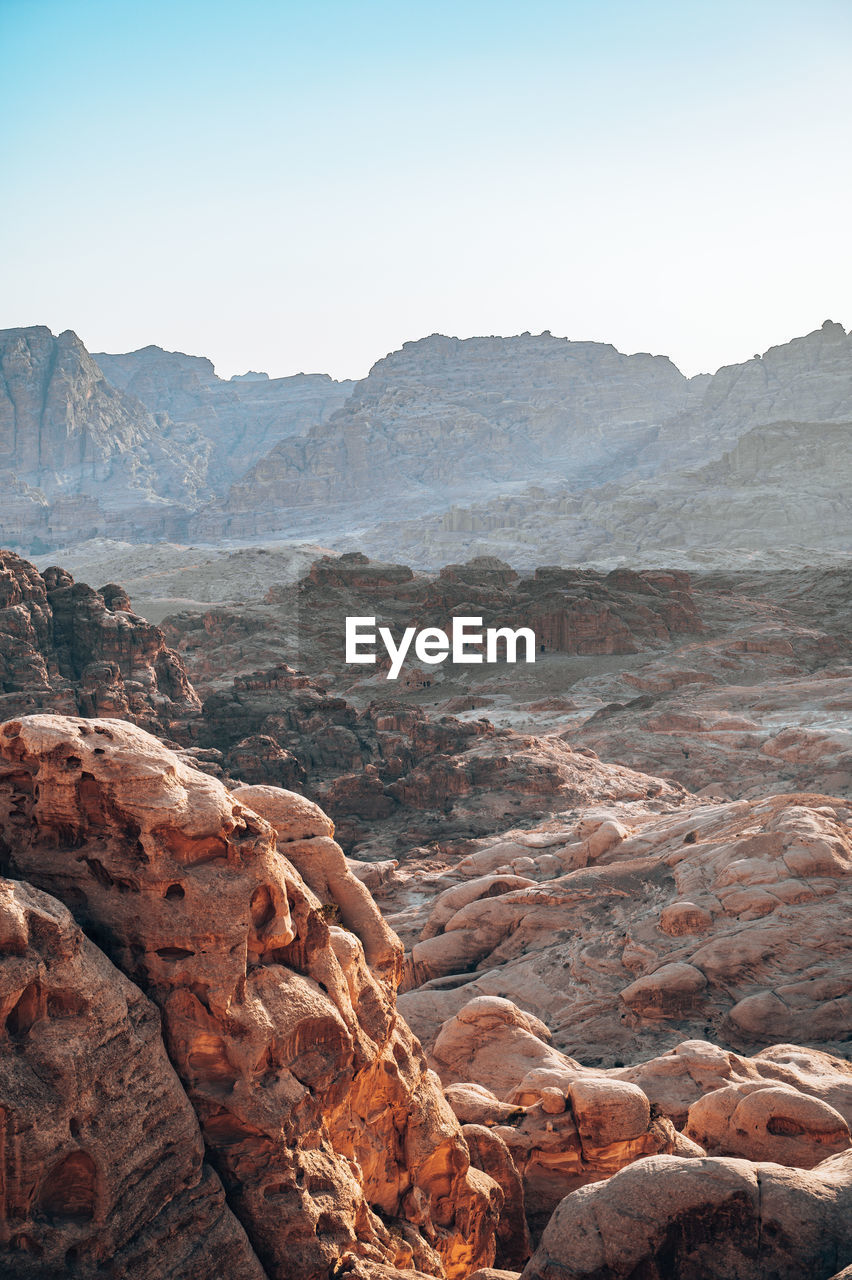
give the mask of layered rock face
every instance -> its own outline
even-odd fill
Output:
[[[522,568],[548,559],[605,565],[662,560],[688,569],[747,567],[763,562],[768,566],[806,565],[843,559],[847,551],[846,498],[852,472],[852,405],[843,421],[783,421],[745,431],[728,441],[733,447],[716,456],[704,465],[660,472],[592,488],[583,493],[530,488],[469,507],[455,507],[438,519],[388,527],[366,535],[362,543],[376,555],[401,553],[422,565],[460,554],[505,555]]]
[[[494,1233],[504,1195],[496,1182],[471,1166],[468,1146],[419,1048],[393,1006],[399,947],[348,871],[324,815],[306,800],[254,790],[246,798],[269,813],[271,824],[214,780],[188,766],[140,728],[115,721],[35,716],[9,721],[0,731],[0,847],[4,869],[67,901],[80,922],[161,1009],[166,1047],[197,1116],[212,1163],[268,1277],[308,1278],[361,1259],[458,1277],[494,1261]],[[321,902],[295,869],[300,860],[327,898]]]
[[[152,414],[165,415],[175,424],[191,424],[200,429],[211,450],[207,478],[214,491],[227,490],[236,472],[248,471],[278,440],[300,435],[325,420],[344,403],[355,384],[347,381],[336,382],[327,374],[304,375],[273,379],[259,375],[223,380],[216,375],[211,360],[151,346],[125,354],[96,353],[93,357],[113,385],[137,398]]]
[[[53,567],[40,574],[33,565],[10,552],[0,552],[0,715],[40,710],[129,718],[169,737],[179,721],[198,715],[201,706],[178,656],[166,646],[162,633],[133,613],[123,589],[112,583],[98,591],[74,581],[66,571]]]
[[[139,401],[112,387],[76,335],[68,331],[55,338],[46,327],[7,330],[0,333],[0,472],[14,499],[0,513],[0,541],[13,544],[58,543],[69,533],[76,539],[116,529],[158,536],[167,535],[203,491],[206,462],[204,445],[157,422]]]
[[[581,479],[625,470],[655,433],[657,423],[689,403],[689,384],[667,358],[642,355],[625,356],[605,344],[566,341],[546,335],[458,340],[437,335],[407,344],[376,364],[340,411],[299,441],[283,441],[231,488],[226,502],[209,516],[234,536],[287,526],[289,508],[318,504],[368,502],[386,498],[429,510],[446,506],[447,497],[510,482],[565,475]]]
[[[663,546],[668,564],[730,564],[730,550],[778,552],[829,555],[844,551],[842,509],[852,415],[852,345],[842,326],[828,322],[819,330],[769,351],[762,357],[687,381],[661,358],[622,355],[600,344],[568,343],[547,336],[459,341],[436,336],[411,344],[377,364],[340,411],[300,442],[282,442],[238,482],[202,528],[224,527],[239,537],[298,525],[308,504],[346,503],[350,527],[358,507],[359,544],[380,558],[403,556],[421,568],[472,555],[503,555],[525,569],[545,560],[626,564]],[[744,492],[734,492],[724,475],[733,466]],[[765,458],[777,457],[777,475],[765,475]],[[376,519],[375,500],[386,498],[382,524]],[[325,516],[337,534],[346,534],[345,523]],[[751,432],[751,444],[738,454],[735,445]],[[406,519],[393,514],[403,498]],[[372,501],[359,507],[353,492]]]
[[[220,1180],[207,1163],[196,1117],[165,1052],[156,1008],[82,933],[66,908],[38,888],[0,878],[0,1113],[2,1125],[0,1244],[3,1275],[13,1280],[37,1280],[48,1275],[107,1274],[121,1280],[195,1280],[226,1273],[244,1280],[263,1280],[264,1273],[239,1223],[227,1207]]]

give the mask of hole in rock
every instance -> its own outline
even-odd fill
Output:
[[[278,1197],[295,1192],[295,1188],[286,1182],[278,1181],[279,1182],[269,1183],[263,1188],[262,1195],[263,1199],[270,1199],[274,1197]]]
[[[38,982],[32,982],[26,987],[9,1013],[6,1022],[6,1028],[13,1037],[21,1038],[27,1035],[34,1024],[40,1016],[41,990]]]
[[[783,1136],[796,1137],[804,1135],[807,1131],[803,1125],[788,1117],[778,1116],[774,1116],[769,1119],[766,1128],[768,1134],[775,1136]]]
[[[54,1166],[45,1180],[38,1197],[38,1205],[44,1215],[52,1222],[63,1220],[75,1222],[90,1221],[94,1216],[96,1205],[96,1173],[94,1162],[86,1152],[76,1151]]]
[[[195,955],[194,951],[189,949],[178,947],[164,947],[156,950],[156,955],[162,959],[169,961],[178,961]]]
[[[321,1213],[318,1218],[316,1223],[315,1232],[318,1237],[329,1237],[334,1240],[340,1235],[340,1225],[336,1215],[329,1213]]]
[[[181,884],[177,883],[172,883],[166,890],[164,896],[166,900],[179,900],[185,898],[185,891]]]

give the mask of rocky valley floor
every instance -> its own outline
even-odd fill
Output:
[[[128,594],[111,547],[88,546],[77,561],[120,581],[92,590],[61,569],[0,555],[0,1066],[3,1275],[161,1280],[463,1277],[524,1271],[525,1280],[832,1279],[852,1265],[852,903],[852,670],[849,572],[843,568],[737,573],[547,568],[523,575],[491,558],[423,574],[353,556],[338,558],[271,546],[164,559],[140,552]],[[338,642],[346,612],[430,626],[459,612],[536,630],[536,664],[435,672],[409,664],[395,687],[381,670],[347,671]],[[176,603],[160,627],[147,620],[140,600]]]

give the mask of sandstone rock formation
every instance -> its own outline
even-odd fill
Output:
[[[235,678],[230,689],[207,697],[197,735],[200,746],[218,750],[227,773],[249,784],[297,785],[331,813],[348,853],[380,859],[438,839],[446,847],[496,829],[508,816],[539,815],[543,806],[565,808],[583,802],[647,798],[664,808],[683,803],[685,791],[627,769],[617,769],[577,753],[558,736],[541,739],[495,728],[488,722],[443,717],[434,721],[412,705],[369,704],[363,711],[287,666]],[[298,765],[304,772],[304,782],[299,782]]]
[[[715,1038],[738,1049],[758,1049],[781,1039],[831,1048],[847,1035],[852,1007],[848,907],[852,848],[849,805],[826,797],[794,795],[738,803],[692,803],[672,814],[642,814],[642,804],[590,813],[574,826],[553,820],[538,831],[516,831],[475,851],[451,871],[407,881],[418,897],[397,890],[399,911],[389,918],[411,943],[408,986],[400,1004],[418,1035],[431,1045],[441,1024],[476,995],[507,997],[548,1024],[558,1048],[592,1065],[597,1061],[611,1065],[674,1046],[679,1040]],[[595,822],[611,829],[600,853],[588,839]]]
[[[213,779],[186,764],[141,729],[119,721],[30,715],[0,728],[0,853],[3,869],[61,897],[119,967],[160,1005],[166,1047],[200,1122],[205,1145],[268,1277],[308,1280],[353,1257],[459,1278],[494,1259],[494,1234],[504,1196],[496,1182],[474,1167],[458,1125],[407,1026],[395,1015],[392,965],[377,979],[366,964],[365,952],[383,940],[375,915],[361,912],[333,845],[324,816],[298,798],[259,796],[274,816],[277,830]],[[341,903],[319,901],[281,849],[323,871],[329,892],[340,882],[347,891]],[[333,923],[338,909],[350,927]]]
[[[475,997],[441,1028],[430,1057],[440,1074],[451,1106],[466,1126],[483,1126],[504,1144],[522,1180],[527,1216],[540,1228],[563,1197],[580,1186],[609,1177],[620,1168],[647,1155],[664,1152],[690,1156],[703,1154],[702,1148],[676,1131],[670,1120],[653,1116],[648,1098],[637,1085],[586,1068],[547,1045],[548,1028],[507,1000],[494,997]]]
[[[479,716],[539,738],[558,733],[575,748],[591,748],[602,758],[675,781],[700,792],[713,785],[718,796],[757,798],[769,792],[819,791],[844,796],[852,783],[852,753],[846,690],[852,643],[846,602],[850,589],[849,569],[701,573],[615,571],[609,574],[547,569],[525,578],[494,558],[443,568],[437,576],[415,574],[408,568],[348,555],[318,562],[300,586],[272,584],[266,602],[169,617],[163,627],[203,695],[214,695],[210,710],[222,706],[235,672],[250,678],[256,711],[246,718],[245,737],[259,732],[276,739],[272,723],[264,725],[257,672],[292,660],[326,687],[343,690],[357,712],[397,714],[403,701],[433,718],[448,714],[470,722]],[[385,680],[383,667],[345,667],[342,640],[345,616],[374,615],[397,634],[407,625],[445,625],[454,612],[471,610],[489,625],[531,625],[540,636],[536,664],[431,668],[426,686],[410,662],[396,683]],[[246,779],[294,785],[293,765],[280,756],[281,773]],[[248,706],[247,692],[235,685],[226,698]],[[299,756],[299,743],[291,737],[281,748]],[[323,718],[339,718],[326,702]],[[269,711],[276,678],[270,674]]]
[[[405,564],[371,562],[359,552],[319,558],[297,585],[273,581],[263,601],[250,601],[248,607],[187,611],[167,619],[165,625],[172,644],[182,652],[199,688],[208,691],[235,677],[286,660],[315,676],[368,685],[375,695],[409,687],[410,672],[437,682],[469,673],[442,667],[417,669],[413,651],[406,660],[397,687],[384,681],[391,660],[382,650],[375,665],[354,668],[344,662],[345,619],[349,616],[373,616],[399,637],[407,626],[446,628],[456,614],[481,617],[483,628],[530,628],[536,634],[536,652],[608,656],[637,653],[704,629],[687,574],[658,571],[598,573],[547,566],[522,579],[507,563],[491,558],[443,567],[437,575],[416,574]]]
[[[199,715],[200,704],[178,656],[166,646],[162,633],[133,613],[123,589],[112,583],[98,591],[74,581],[66,571],[53,567],[40,574],[33,565],[9,552],[0,552],[0,716],[39,710],[122,717],[169,736],[179,720]]]
[[[569,723],[572,743],[591,746],[602,756],[678,780],[698,792],[714,784],[719,794],[752,799],[771,791],[819,790],[841,796],[848,795],[852,781],[852,737],[848,709],[848,679],[852,642],[848,610],[850,575],[848,568],[821,571],[716,573],[703,575],[692,585],[705,625],[706,632],[628,669],[577,685],[571,692],[578,703],[587,690],[588,711]]]
[[[11,1280],[36,1280],[44,1276],[109,1274],[119,1280],[201,1280],[226,1273],[244,1280],[263,1280],[265,1275],[239,1223],[227,1207],[219,1179],[206,1162],[198,1121],[165,1053],[156,1007],[83,935],[66,908],[37,888],[0,878],[0,1151],[0,1271]]]
[[[722,1158],[686,1159],[663,1155],[651,1157],[619,1172],[607,1181],[583,1188],[561,1202],[546,1228],[540,1245],[523,1274],[525,1280],[630,1280],[634,1277],[702,1277],[708,1280],[741,1280],[745,1276],[768,1280],[830,1280],[852,1255],[852,1152],[827,1159],[810,1172],[785,1169],[777,1165]]]

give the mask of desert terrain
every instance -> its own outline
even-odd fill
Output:
[[[525,1279],[841,1280],[852,1266],[852,576],[849,496],[852,345],[841,325],[830,323],[746,363],[687,380],[667,358],[542,336],[408,342],[353,385],[324,377],[219,379],[209,361],[157,349],[92,356],[75,335],[37,328],[0,333],[0,931],[0,1100],[3,1144],[0,1270],[14,1278],[111,1275],[116,1280],[310,1280]],[[397,632],[469,616],[535,633],[535,662],[428,665],[410,658],[391,682],[386,661],[355,667],[344,660],[345,617],[370,616]]]

